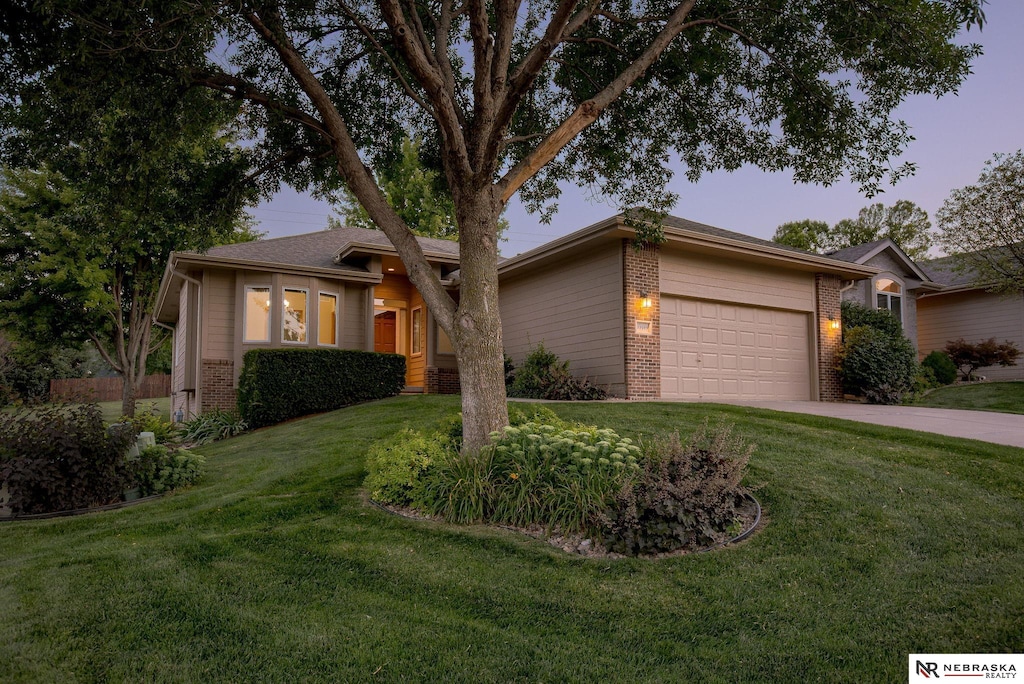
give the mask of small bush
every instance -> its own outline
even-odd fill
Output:
[[[845,301],[841,303],[841,316],[844,333],[848,329],[867,326],[885,334],[896,337],[903,336],[902,326],[898,318],[891,312],[885,309],[869,308],[855,302]]]
[[[179,429],[178,434],[182,441],[197,445],[202,445],[214,441],[236,436],[247,430],[247,424],[237,413],[220,410],[213,410],[184,422]]]
[[[143,449],[136,457],[127,459],[127,465],[138,488],[141,496],[160,494],[192,484],[202,474],[206,461],[204,456],[184,449],[172,450],[162,444]]]
[[[540,344],[528,354],[522,367],[515,371],[507,393],[510,397],[555,400],[598,400],[607,398],[605,390],[589,383],[587,379],[577,379],[569,372],[569,361],[561,362],[555,354],[547,350]]]
[[[921,362],[922,367],[930,370],[937,384],[948,385],[956,380],[958,372],[957,367],[948,354],[939,350],[935,350],[928,354]]]
[[[163,420],[154,402],[148,407],[138,410],[134,417],[122,416],[118,422],[130,424],[137,435],[142,432],[152,432],[157,443],[166,443],[172,440],[177,431],[173,423]]]
[[[425,491],[430,479],[428,472],[436,463],[443,460],[446,454],[445,443],[435,434],[426,435],[406,428],[385,441],[374,443],[367,455],[368,474],[365,484],[373,500],[382,503],[400,506],[427,507]]]
[[[753,447],[733,436],[729,428],[709,429],[706,422],[684,447],[677,434],[648,456],[640,478],[623,484],[604,522],[604,542],[609,550],[630,555],[653,554],[686,548],[697,549],[727,540],[739,532],[738,509],[748,491],[741,484]]]
[[[350,350],[320,349],[255,349],[245,354],[239,382],[238,403],[240,413],[250,427],[256,428],[274,424],[300,416],[329,411],[353,404],[397,395],[405,386],[405,356]]]
[[[946,343],[945,351],[963,374],[965,380],[972,381],[974,371],[981,368],[999,365],[1005,367],[1015,365],[1021,353],[1014,343],[1008,340],[999,345],[993,337],[976,343],[968,343],[963,337]]]
[[[11,414],[0,413],[0,480],[7,483],[10,494],[10,506],[15,513],[33,514],[93,507],[119,501],[131,475],[125,465],[125,456],[137,436],[130,425],[116,425],[106,428],[99,405],[93,403],[67,406],[41,406]]]
[[[917,371],[916,354],[910,342],[902,334],[894,336],[867,326],[861,326],[845,330],[843,344],[839,351],[839,371],[847,390],[864,395],[871,403],[886,404],[898,404],[913,388]]]

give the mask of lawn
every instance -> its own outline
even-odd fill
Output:
[[[915,405],[939,408],[966,409],[1020,414],[1024,414],[1024,382],[984,382],[972,384],[951,386],[937,389],[930,392],[917,401]]]
[[[170,421],[170,397],[161,397],[163,398],[144,399],[136,402],[137,411],[146,411],[156,409],[160,414],[164,420]],[[122,402],[118,399],[117,401],[97,402],[102,412],[103,418],[106,423],[115,423],[122,415]],[[1,410],[10,412],[15,411],[17,407],[9,406]]]
[[[760,533],[731,549],[664,560],[591,560],[565,555],[543,542],[500,529],[458,528],[395,517],[366,504],[361,488],[364,454],[370,442],[404,426],[427,427],[458,407],[455,397],[400,397],[289,423],[208,447],[209,473],[199,485],[159,501],[99,515],[0,525],[0,667],[6,681],[593,681],[905,681],[908,652],[1024,652],[1024,450],[809,416],[716,405],[607,403],[549,405],[564,417],[608,426],[633,436],[694,428],[704,417],[727,422],[759,445],[748,475],[770,521]]]

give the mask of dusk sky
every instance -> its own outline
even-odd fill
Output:
[[[986,163],[995,152],[1008,153],[1024,148],[1024,43],[1018,34],[1024,23],[1024,2],[1017,0],[993,0],[986,8],[987,22],[980,33],[976,28],[962,36],[962,42],[979,42],[985,53],[973,63],[973,71],[957,94],[938,99],[926,96],[913,98],[902,105],[898,115],[908,123],[915,138],[900,161],[916,162],[918,173],[870,200],[861,195],[856,186],[842,179],[830,188],[794,184],[790,173],[766,173],[754,168],[705,175],[696,185],[687,182],[681,166],[669,187],[680,196],[672,215],[759,237],[769,239],[781,222],[811,218],[834,223],[841,219],[855,217],[861,208],[876,201],[891,204],[900,198],[914,201],[932,217],[952,190],[975,182]],[[509,257],[617,213],[616,206],[592,199],[586,190],[564,185],[558,213],[549,225],[543,225],[514,199],[505,215],[511,226],[500,250],[504,256]],[[271,200],[254,209],[252,213],[269,238],[323,230],[332,211],[328,204],[286,189]]]

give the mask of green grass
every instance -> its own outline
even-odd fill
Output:
[[[982,383],[951,386],[937,389],[930,392],[917,401],[914,405],[939,408],[962,409],[1024,414],[1024,382],[986,382]]]
[[[394,517],[366,504],[361,489],[367,445],[403,426],[427,427],[457,408],[456,398],[400,397],[289,423],[207,447],[209,473],[199,485],[159,501],[110,513],[0,526],[0,663],[6,681],[595,681],[905,681],[908,652],[1024,652],[1024,450],[824,418],[716,405],[603,403],[549,405],[563,417],[604,425],[631,436],[694,428],[705,416],[729,423],[759,445],[748,474],[770,521],[763,531],[733,549],[663,560],[590,560],[564,555],[543,542],[500,529],[460,528]]]
[[[137,411],[150,410],[155,406],[157,410],[164,420],[170,421],[170,397],[162,397],[164,398],[144,399],[136,402]],[[103,418],[106,423],[113,423],[119,419],[122,415],[122,402],[118,400],[119,401],[97,402],[102,412]],[[16,410],[15,406],[11,406],[0,409],[9,412]]]

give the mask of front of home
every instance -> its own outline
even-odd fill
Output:
[[[759,400],[774,399],[836,400],[841,396],[833,358],[839,342],[839,305],[842,283],[876,276],[878,269],[795,250],[755,238],[673,218],[666,220],[664,244],[635,250],[632,230],[618,215],[503,262],[498,269],[505,349],[517,364],[540,342],[571,364],[572,371],[606,388],[612,396],[633,399]],[[333,347],[398,353],[407,357],[407,391],[433,393],[458,391],[457,365],[449,341],[410,282],[392,246],[379,231],[343,228],[296,236],[213,248],[207,254],[174,253],[169,261],[158,301],[157,320],[174,331],[172,413],[190,416],[215,408],[233,408],[243,354],[253,348]],[[453,242],[420,238],[422,248],[441,281],[455,293],[458,288],[458,244]]]

